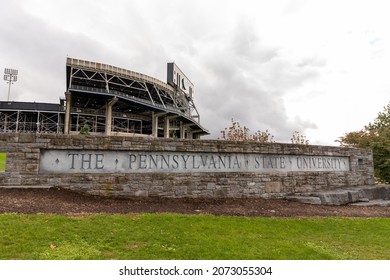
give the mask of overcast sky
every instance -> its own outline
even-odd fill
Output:
[[[56,102],[64,96],[66,56],[108,64],[143,73],[166,82],[166,63],[174,61],[195,85],[194,100],[201,117],[201,124],[212,132],[210,138],[219,138],[221,130],[228,126],[232,118],[250,128],[252,132],[268,129],[278,142],[289,142],[295,129],[306,135],[311,144],[338,145],[333,141],[347,132],[358,130],[373,120],[390,100],[390,21],[388,1],[364,0],[360,1],[302,0],[163,0],[15,0],[2,2],[0,13],[0,68],[14,68],[19,70],[19,79],[12,87],[10,100],[21,101]],[[6,101],[8,86],[3,80],[0,86],[0,99]]]

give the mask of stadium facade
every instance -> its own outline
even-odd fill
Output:
[[[28,102],[14,102],[0,101],[0,132],[7,132],[50,133],[65,134],[79,134],[82,129],[93,135],[142,136],[188,139],[197,139],[210,133],[200,125],[200,117],[193,100],[194,86],[181,70],[173,63],[167,63],[167,83],[143,74],[109,65],[72,58],[67,58],[66,67],[66,86],[65,97],[60,99],[60,104]]]

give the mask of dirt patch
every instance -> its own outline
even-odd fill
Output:
[[[102,213],[117,213],[121,214],[136,213],[167,213],[200,214],[243,216],[286,217],[342,216],[347,217],[390,217],[390,207],[384,207],[376,206],[372,207],[352,206],[338,206],[310,205],[284,200],[246,199],[184,199],[138,198],[126,199],[88,196],[61,189],[53,188],[49,189],[0,189],[0,213],[23,213],[28,214],[39,213],[72,215]]]

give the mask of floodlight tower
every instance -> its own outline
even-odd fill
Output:
[[[6,83],[9,83],[8,96],[7,100],[8,102],[10,98],[10,94],[11,84],[12,84],[17,81],[18,70],[7,68],[5,68],[4,73],[4,80],[8,82]]]

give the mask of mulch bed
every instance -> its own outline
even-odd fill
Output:
[[[61,189],[54,188],[48,189],[0,189],[0,213],[17,213],[32,214],[37,213],[71,215],[82,215],[104,213],[113,213],[123,214],[134,213],[161,213],[204,214],[238,216],[288,217],[315,217],[324,216],[359,217],[390,217],[390,207],[383,207],[377,206],[373,207],[351,206],[338,206],[310,205],[284,200],[248,199],[183,199],[149,198],[134,198],[130,199],[106,197],[89,196]]]

